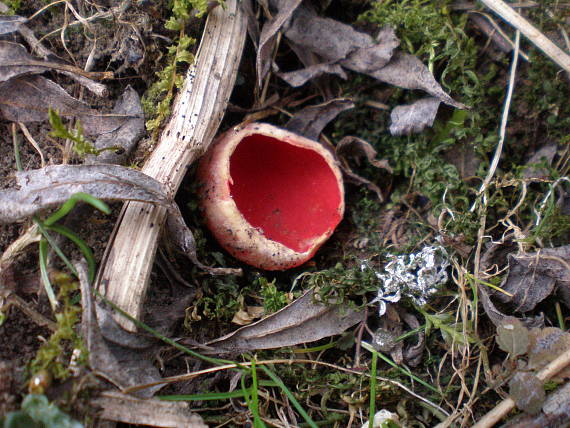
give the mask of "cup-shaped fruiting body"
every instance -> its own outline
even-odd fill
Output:
[[[207,225],[223,248],[239,260],[259,268],[269,270],[282,270],[298,266],[311,258],[317,250],[331,235],[342,218],[344,211],[344,190],[341,171],[332,153],[317,142],[268,124],[253,123],[245,126],[231,129],[216,140],[201,160],[198,170],[201,204]]]

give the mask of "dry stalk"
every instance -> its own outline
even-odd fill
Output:
[[[227,0],[225,8],[217,7],[209,14],[194,65],[190,67],[183,87],[175,101],[171,119],[162,134],[159,143],[141,170],[166,185],[173,197],[186,173],[188,166],[205,151],[217,131],[226,108],[234,83],[242,53],[246,32],[246,20],[236,0]],[[123,208],[97,277],[96,283],[102,293],[109,299],[134,317],[140,319],[142,307],[157,246],[157,241],[167,214],[166,208],[142,203],[127,203]],[[118,321],[126,328],[134,330],[135,326],[123,317]]]
[[[543,34],[521,15],[510,7],[508,4],[501,0],[482,0],[483,3],[527,37],[533,43],[549,57],[566,71],[570,73],[570,56],[561,49]]]
[[[472,428],[488,428],[493,426],[505,416],[515,407],[515,402],[511,397],[505,399],[501,402],[474,425]],[[537,378],[544,382],[546,381],[570,365],[570,351],[566,351],[559,356],[536,374]]]

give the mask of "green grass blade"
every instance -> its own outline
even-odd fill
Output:
[[[48,230],[52,230],[64,236],[69,239],[79,248],[86,260],[88,265],[88,277],[91,284],[94,280],[95,276],[96,264],[94,256],[92,251],[85,241],[72,231],[66,227],[62,225],[53,224],[53,225],[47,227]]]
[[[69,198],[60,208],[44,221],[45,226],[52,226],[56,222],[68,214],[75,206],[79,201],[84,202],[92,206],[97,209],[106,214],[110,214],[111,211],[107,204],[100,200],[94,197],[89,194],[83,192],[79,192],[70,196]]]
[[[178,395],[171,395],[157,396],[158,399],[165,401],[200,401],[221,400],[225,400],[233,398],[244,398],[245,394],[251,391],[244,391],[240,389],[235,391],[227,392],[216,392],[197,394],[192,394],[188,395],[184,394]]]
[[[372,353],[371,373],[370,382],[370,393],[369,416],[369,428],[373,428],[374,424],[375,408],[376,393],[377,359],[377,353]]]
[[[42,221],[37,218],[35,215],[33,218],[38,227],[38,228],[43,236],[47,241],[51,247],[58,256],[63,262],[70,271],[77,277],[78,277],[77,271],[71,262],[59,247],[55,241],[50,235],[47,230]]]
[[[257,370],[255,364],[255,358],[251,358],[251,374],[252,378],[251,397],[251,405],[250,409],[252,412],[254,419],[254,428],[266,428],[265,423],[261,419],[259,413],[259,406],[258,387]]]
[[[45,238],[41,238],[39,244],[39,259],[40,271],[42,282],[46,291],[47,296],[53,311],[55,312],[58,306],[58,302],[55,295],[49,276],[47,269],[48,244]]]
[[[416,376],[408,370],[401,367],[380,352],[375,350],[369,343],[365,342],[361,342],[362,347],[372,353],[376,353],[379,357],[387,363],[401,372],[432,391],[438,394],[442,394],[438,390],[431,385]]]
[[[261,369],[279,386],[286,395],[290,401],[297,410],[308,424],[312,428],[317,428],[318,425],[314,422],[283,382],[283,381],[266,366],[261,366]]]

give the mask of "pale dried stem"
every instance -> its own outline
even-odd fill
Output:
[[[570,73],[570,56],[561,49],[543,34],[521,15],[510,7],[509,5],[501,0],[481,0],[485,5],[518,30],[550,58],[566,71]]]
[[[167,185],[173,198],[190,164],[205,151],[216,133],[226,108],[234,83],[242,53],[246,32],[246,20],[236,0],[226,1],[226,8],[217,7],[209,15],[195,62],[188,71],[185,83],[175,102],[171,119],[161,136],[159,143],[141,171]],[[142,203],[127,203],[123,208],[112,239],[109,243],[96,283],[102,293],[121,308],[139,320],[157,246],[157,241],[167,214],[166,208]],[[118,317],[119,322],[126,328],[134,330],[135,326],[124,318]]]
[[[488,428],[493,426],[498,422],[514,408],[515,404],[514,400],[510,398],[507,398],[500,403],[475,424],[472,428]],[[558,373],[565,368],[570,365],[570,351],[566,351],[541,370],[536,376],[542,381],[546,381]]]
[[[41,166],[43,169],[46,165],[45,158],[41,149],[38,144],[33,137],[24,123],[18,121],[18,125],[26,138],[28,141],[38,153],[40,156],[41,162]]]

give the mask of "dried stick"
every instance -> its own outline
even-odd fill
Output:
[[[522,16],[501,0],[481,0],[484,4],[517,29],[549,57],[566,71],[570,73],[570,56],[563,51]]]
[[[488,428],[493,426],[514,408],[515,404],[514,400],[510,397],[505,399],[489,412],[471,428]],[[552,361],[535,376],[542,381],[546,381],[558,373],[565,368],[570,365],[570,351],[566,351]]]
[[[142,171],[166,185],[174,196],[189,166],[208,146],[216,133],[226,108],[234,83],[242,53],[246,32],[246,20],[236,0],[227,0],[225,8],[216,7],[208,17],[195,63],[188,71],[184,85],[175,102],[171,119],[161,136],[159,143],[147,161]],[[96,282],[99,289],[109,299],[135,318],[140,319],[141,313],[161,229],[167,214],[166,208],[142,203],[127,203],[123,208],[113,236],[108,245]],[[126,329],[135,330],[135,326],[124,318],[118,316],[118,320]]]

